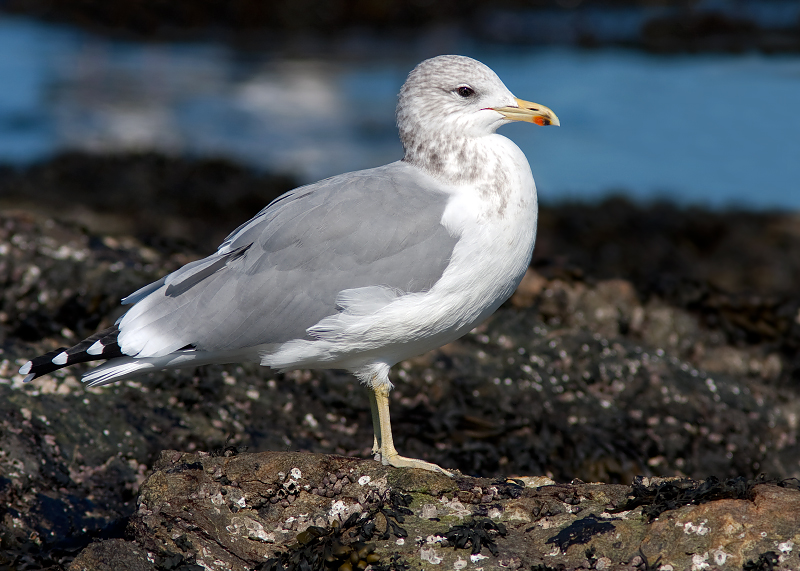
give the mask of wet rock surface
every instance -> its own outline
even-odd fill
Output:
[[[796,489],[782,480],[800,475],[796,346],[798,302],[790,288],[798,267],[798,221],[793,215],[693,212],[661,205],[643,208],[620,202],[544,209],[536,258],[519,291],[494,317],[460,341],[395,367],[392,412],[397,449],[465,474],[453,480],[407,470],[387,469],[368,459],[373,435],[367,395],[348,375],[334,371],[279,374],[256,366],[215,366],[159,374],[94,390],[79,384],[80,366],[24,385],[15,370],[28,358],[71,342],[111,323],[120,313],[119,298],[206,252],[217,218],[178,200],[162,210],[159,224],[186,229],[161,242],[129,221],[114,233],[90,198],[11,211],[14,193],[7,193],[0,219],[0,518],[0,569],[177,569],[222,568],[276,568],[318,553],[354,554],[377,569],[427,568],[435,560],[449,568],[549,568],[642,569],[658,565],[767,569],[796,567]],[[207,163],[161,163],[153,157],[70,157],[89,171],[114,165],[121,180],[154,180],[147,164],[161,164],[160,179],[211,169]],[[247,218],[279,191],[245,169],[223,167],[252,196],[265,195],[251,213],[231,202],[225,216]],[[55,197],[61,184],[76,186],[73,169],[56,162],[9,174],[18,185],[38,169],[51,169],[52,176],[34,179]],[[394,510],[405,522],[378,515],[374,530],[362,518],[345,525],[353,512],[330,512],[340,499],[346,509]],[[679,498],[650,522],[649,507],[663,500],[645,492],[662,484],[655,477],[695,478],[660,490],[662,497]],[[510,476],[550,476],[558,485],[519,491]],[[370,498],[361,476],[386,484]],[[456,500],[466,507],[460,516],[441,507]],[[646,499],[618,514],[610,511],[639,496]],[[388,519],[408,531],[402,547]],[[686,492],[701,482],[716,493]],[[141,217],[134,198],[125,214]],[[303,473],[290,491],[292,467]],[[470,560],[477,541],[484,559]],[[119,188],[136,193],[137,185],[131,181]],[[565,484],[576,478],[599,485]]]

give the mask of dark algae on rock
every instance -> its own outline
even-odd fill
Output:
[[[381,561],[381,557],[375,553],[375,544],[367,542],[373,539],[388,540],[393,536],[399,538],[406,538],[409,534],[400,524],[404,523],[405,516],[414,514],[408,507],[412,499],[410,495],[400,493],[395,490],[389,490],[383,494],[373,495],[368,511],[352,513],[343,523],[333,519],[329,527],[311,526],[297,535],[295,544],[290,545],[287,551],[280,553],[257,568],[263,571],[280,571],[305,568],[314,569],[331,568],[347,571],[364,568]],[[378,532],[379,527],[383,527],[383,533]],[[349,477],[342,475],[342,480]]]
[[[506,527],[501,523],[497,523],[487,518],[474,519],[464,524],[456,525],[452,527],[444,534],[444,538],[457,549],[464,549],[471,545],[471,555],[479,555],[485,546],[493,556],[498,556],[499,551],[494,539],[495,535],[503,537],[507,535]]]
[[[615,530],[614,524],[610,521],[599,520],[595,515],[590,515],[574,522],[546,541],[546,544],[553,544],[562,550],[566,550],[572,545],[588,543],[593,535],[611,532]]]
[[[642,506],[642,513],[650,522],[667,510],[673,510],[684,505],[695,505],[723,499],[750,499],[755,485],[767,483],[763,475],[753,480],[742,477],[733,478],[722,481],[712,475],[701,482],[684,479],[661,480],[653,482],[638,475],[634,480],[628,501],[611,512],[624,511]],[[777,482],[770,482],[782,487],[798,488],[796,478]]]

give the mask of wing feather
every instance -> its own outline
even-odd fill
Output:
[[[189,265],[125,298],[139,300],[121,320],[119,342],[124,354],[152,357],[162,356],[190,345],[202,351],[223,351],[299,339],[310,339],[306,331],[324,318],[344,309],[336,299],[355,308],[357,303],[352,294],[340,295],[342,291],[376,287],[359,306],[362,311],[388,297],[386,292],[419,292],[430,288],[440,278],[448,264],[458,236],[452,236],[440,222],[449,196],[434,180],[406,163],[398,162],[375,169],[342,175],[291,191],[277,199],[227,237],[215,254]]]

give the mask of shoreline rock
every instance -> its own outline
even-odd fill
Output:
[[[337,456],[272,452],[224,457],[164,451],[141,488],[136,512],[128,525],[133,540],[125,544],[126,557],[150,568],[164,568],[166,563],[203,568],[233,570],[299,568],[319,569],[370,563],[373,569],[405,569],[434,564],[444,569],[495,568],[592,569],[638,569],[739,568],[771,553],[781,569],[796,567],[800,561],[794,547],[800,515],[800,492],[796,487],[741,481],[638,480],[636,487],[579,482],[529,487],[519,480],[444,476],[416,470],[386,468],[375,462]],[[89,545],[67,568],[71,571],[108,568],[91,565],[108,549],[104,542]],[[678,491],[669,507],[657,495],[666,491]],[[642,506],[658,512],[655,517],[643,515]],[[110,540],[118,550],[120,540]]]

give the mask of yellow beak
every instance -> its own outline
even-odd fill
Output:
[[[551,125],[560,126],[560,121],[554,112],[546,106],[531,102],[514,98],[519,107],[498,107],[492,109],[502,114],[508,119],[515,121],[531,122],[541,126]]]

